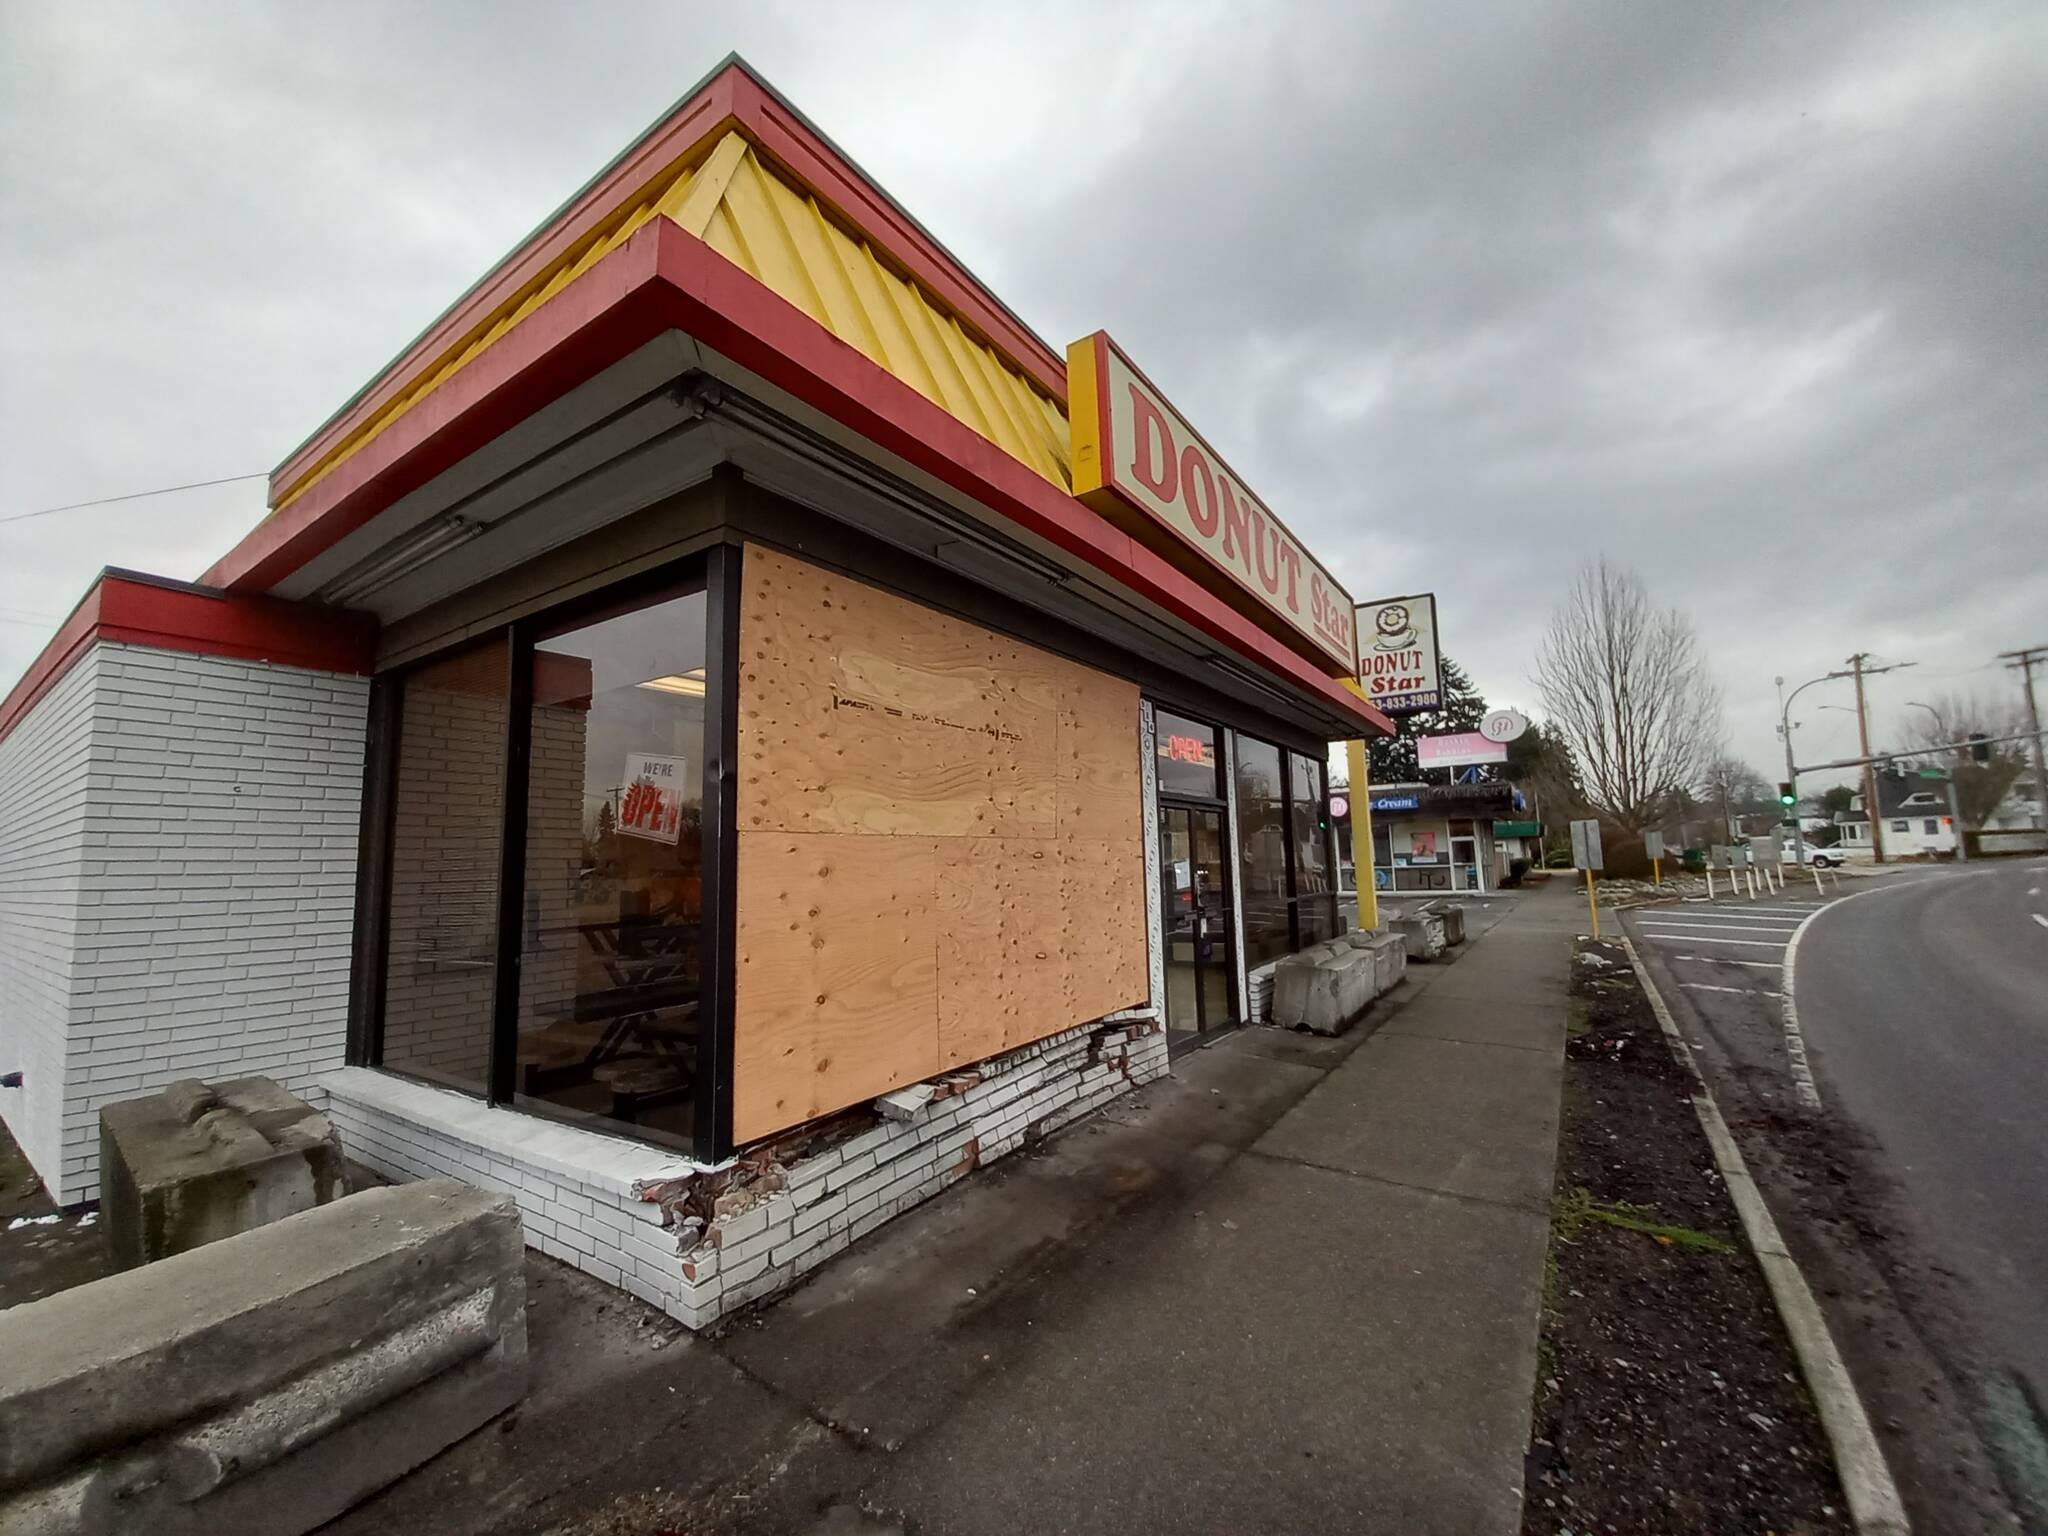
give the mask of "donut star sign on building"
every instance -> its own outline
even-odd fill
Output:
[[[1350,596],[1276,517],[1244,487],[1244,483],[1102,331],[1072,343],[1067,354],[1074,496],[1177,565],[1199,562],[1226,573],[1236,585],[1232,605],[1283,642],[1342,676],[1354,674],[1354,631]]]

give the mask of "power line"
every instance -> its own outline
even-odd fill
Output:
[[[95,499],[19,513],[0,516],[0,523],[6,523],[191,490],[267,478],[267,472],[257,472]]]

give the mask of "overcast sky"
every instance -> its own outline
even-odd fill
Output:
[[[272,467],[471,282],[730,49],[739,49],[1054,345],[1106,326],[1360,598],[1435,589],[1446,644],[1496,703],[1536,704],[1528,659],[1555,589],[1586,556],[1613,555],[1696,618],[1725,693],[1733,749],[1776,778],[1772,677],[1813,677],[1859,649],[1920,666],[1874,684],[1880,739],[1895,738],[1905,699],[2016,686],[1992,656],[2048,636],[2048,4],[1544,5],[990,5],[108,5],[0,3],[0,514]],[[261,481],[0,525],[0,687],[24,669],[102,564],[195,577],[262,515]],[[1802,759],[1853,751],[1853,716],[1803,708]]]

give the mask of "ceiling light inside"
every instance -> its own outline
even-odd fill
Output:
[[[688,672],[657,677],[641,682],[636,687],[685,696],[702,697],[706,691],[705,671],[702,666]]]

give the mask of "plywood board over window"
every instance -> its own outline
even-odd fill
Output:
[[[735,1136],[747,1141],[1142,1002],[1146,988],[1142,806],[1136,686],[759,545],[745,551],[740,633]]]

